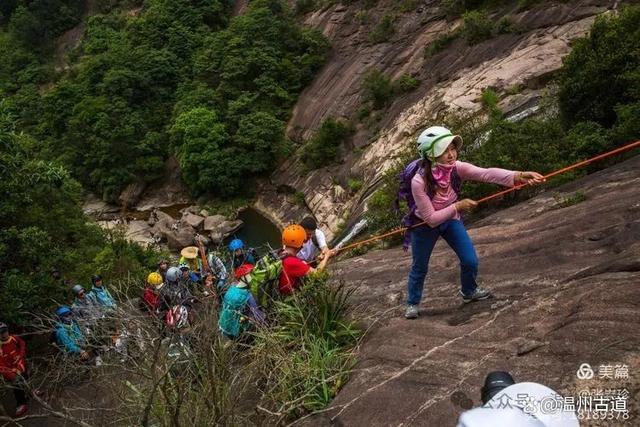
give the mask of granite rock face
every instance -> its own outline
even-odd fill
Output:
[[[452,425],[463,410],[457,397],[464,395],[476,406],[480,405],[480,389],[487,373],[496,370],[510,371],[516,380],[543,383],[566,396],[578,396],[579,390],[591,388],[626,388],[632,397],[640,394],[640,375],[629,375],[629,379],[580,381],[575,373],[583,362],[593,366],[627,364],[630,371],[639,369],[640,285],[640,155],[627,161],[553,190],[553,198],[548,192],[474,223],[469,230],[480,260],[479,283],[494,293],[493,299],[465,305],[459,296],[459,270],[457,257],[443,240],[438,243],[431,259],[419,318],[410,322],[402,317],[411,257],[399,248],[373,252],[332,265],[332,276],[356,287],[354,304],[366,308],[357,316],[370,331],[359,349],[358,362],[349,381],[329,406],[330,410],[303,420],[305,425],[430,426]],[[564,208],[561,201],[579,191],[586,196],[586,200]]]

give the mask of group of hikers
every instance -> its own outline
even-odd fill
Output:
[[[313,217],[306,217],[298,224],[287,226],[282,233],[282,248],[259,256],[258,251],[236,238],[228,244],[226,254],[220,255],[213,252],[206,254],[202,245],[185,247],[181,251],[177,265],[172,266],[168,260],[160,260],[156,270],[146,276],[146,285],[141,294],[139,308],[155,319],[162,334],[167,335],[170,330],[186,334],[193,321],[194,307],[204,298],[214,298],[220,306],[218,322],[220,333],[228,339],[239,339],[247,330],[266,323],[265,307],[275,298],[286,298],[302,286],[304,278],[315,271],[324,269],[332,254],[325,237]],[[102,365],[101,352],[108,347],[118,347],[118,341],[127,340],[127,326],[122,322],[115,326],[113,321],[118,304],[99,274],[91,278],[92,287],[88,290],[79,283],[72,287],[73,300],[71,304],[58,306],[54,312],[55,324],[51,339],[62,353],[83,363]],[[0,322],[0,373],[13,388],[17,405],[16,416],[23,416],[27,411],[25,342],[19,337],[10,334],[6,324]]]
[[[287,226],[282,233],[282,248],[259,256],[256,250],[248,247],[239,238],[230,241],[226,256],[220,257],[212,252],[206,254],[202,245],[185,247],[176,267],[164,260],[159,263],[157,271],[148,274],[140,306],[159,320],[163,328],[185,328],[191,323],[194,302],[201,297],[215,297],[220,304],[218,325],[221,333],[227,338],[237,339],[251,327],[266,323],[265,307],[272,298],[287,298],[300,287],[305,276],[324,268],[334,252],[328,247],[325,236],[312,217],[306,217],[298,224]],[[435,126],[424,130],[417,139],[417,148],[420,158],[410,163],[401,174],[397,205],[403,199],[410,209],[401,222],[406,228],[405,247],[410,245],[413,259],[408,279],[405,318],[417,319],[430,257],[437,239],[442,236],[460,259],[461,297],[465,303],[489,298],[491,293],[477,285],[478,258],[471,240],[462,222],[461,214],[474,208],[478,203],[470,199],[458,200],[462,182],[467,180],[511,186],[544,182],[543,176],[536,172],[521,172],[495,168],[484,169],[458,160],[458,155],[463,143],[462,138],[443,127]],[[55,341],[64,352],[85,361],[95,360],[97,365],[102,361],[86,335],[118,305],[104,285],[101,276],[92,277],[92,288],[87,292],[81,284],[72,288],[75,298],[71,306],[61,306],[56,311]],[[8,334],[6,325],[0,324],[1,339],[0,368],[5,380],[14,383],[26,377],[25,348],[22,339]],[[15,386],[19,415],[26,413],[26,398],[20,386]]]

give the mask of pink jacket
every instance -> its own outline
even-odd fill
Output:
[[[416,173],[412,180],[411,185],[412,192],[416,205],[416,215],[431,227],[435,227],[450,219],[460,219],[460,215],[457,210],[454,203],[457,201],[457,195],[450,186],[448,191],[441,192],[441,191],[436,192],[432,200],[425,191],[425,182],[421,174]],[[474,181],[497,184],[509,187],[514,185],[515,176],[516,172],[498,168],[481,168],[466,162],[456,161],[456,167],[457,173],[462,181]]]

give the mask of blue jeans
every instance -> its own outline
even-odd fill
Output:
[[[460,259],[461,279],[461,291],[466,295],[472,294],[477,286],[476,280],[478,268],[478,259],[472,242],[462,222],[456,219],[451,219],[434,228],[424,225],[411,230],[411,246],[413,261],[408,280],[408,293],[407,304],[416,305],[420,303],[422,295],[430,257],[438,238],[442,236]]]

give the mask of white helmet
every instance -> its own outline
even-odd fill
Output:
[[[458,150],[462,147],[463,141],[459,135],[453,135],[449,129],[441,126],[433,126],[424,130],[419,136],[417,140],[417,148],[420,155],[424,158],[428,158],[432,161],[444,153],[449,145],[453,142]]]
[[[177,267],[172,267],[167,270],[166,277],[166,281],[170,283],[174,283],[178,281],[182,275],[180,269]]]

